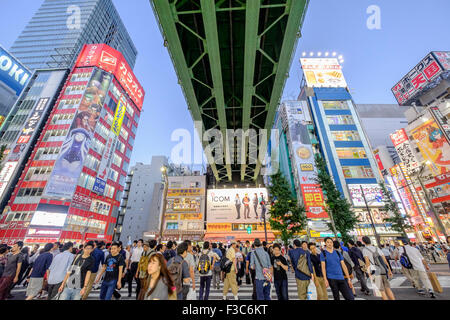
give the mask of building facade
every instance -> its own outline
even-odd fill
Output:
[[[153,204],[153,198],[155,183],[160,183],[162,178],[161,173],[161,167],[168,165],[168,159],[164,156],[153,156],[150,164],[137,163],[130,170],[127,180],[130,180],[127,184],[121,205],[120,216],[123,215],[123,223],[119,219],[117,228],[118,238],[124,243],[143,238],[144,232],[153,229],[155,225],[155,219],[159,220],[159,216],[155,217],[151,216],[152,209],[157,203]]]
[[[136,62],[137,51],[114,5],[112,0],[44,0],[41,6],[9,50],[30,69],[69,68],[73,65],[84,44],[104,43],[122,53],[132,69]]]
[[[0,241],[11,244],[19,239],[29,244],[57,241],[80,241],[94,239],[112,240],[115,225],[132,151],[145,93],[124,58],[119,52],[104,44],[93,44],[84,46],[61,91],[58,99],[48,119],[12,194],[1,220]]]

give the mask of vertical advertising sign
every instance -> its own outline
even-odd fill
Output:
[[[432,118],[410,132],[413,138],[414,138],[421,153],[428,165],[434,176],[447,173],[450,169],[450,147],[443,133],[436,122]]]
[[[107,138],[105,149],[99,167],[97,176],[93,187],[93,191],[103,196],[106,185],[106,182],[108,178],[109,170],[112,162],[114,151],[115,150],[118,137],[119,136],[126,110],[126,100],[124,96],[122,96],[117,106],[113,122]]]
[[[302,184],[301,187],[307,218],[328,218],[328,215],[325,209],[323,193],[319,185],[315,184]]]
[[[84,160],[86,159],[96,126],[100,116],[100,112],[104,103],[107,92],[111,82],[111,75],[103,70],[95,70],[82,99],[66,138],[62,146],[43,195],[45,197],[69,200],[73,197],[83,165]]]
[[[0,172],[0,198],[1,198],[18,164],[19,163],[15,161],[13,162],[7,161],[4,165]]]
[[[407,134],[405,129],[401,129],[390,135],[392,141],[395,148],[400,159],[403,163],[408,173],[410,174],[420,167],[410,145]]]

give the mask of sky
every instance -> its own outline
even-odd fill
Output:
[[[343,71],[355,103],[397,103],[390,89],[430,51],[450,51],[448,13],[450,9],[450,0],[311,0],[302,29],[302,37],[299,41],[283,94],[283,99],[296,99],[299,93],[302,74],[299,60],[303,52],[335,51],[344,58]],[[167,50],[163,45],[163,40],[152,9],[149,0],[113,0],[120,15],[139,53],[134,71],[145,91],[146,95],[131,160],[131,165],[137,162],[149,163],[153,155],[164,155],[170,157],[173,148],[177,145],[178,141],[171,141],[171,136],[175,129],[185,129],[193,133],[193,123],[173,66]],[[6,49],[11,46],[41,4],[42,0],[0,0],[0,42]],[[367,10],[372,4],[380,8],[380,29],[369,29],[366,24],[373,11],[367,14]]]

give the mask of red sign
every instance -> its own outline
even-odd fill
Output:
[[[394,147],[396,147],[401,144],[407,141],[408,141],[408,137],[406,133],[405,129],[401,129],[390,135],[392,141],[394,145]]]
[[[379,154],[375,154],[375,158],[379,169],[381,170],[379,171],[383,171],[384,169],[384,167]]]
[[[142,110],[143,103],[145,92],[135,76],[132,70],[121,53],[105,44],[90,44],[84,46],[79,56],[75,67],[81,67],[96,66],[108,72],[113,73],[127,93],[139,109]]]
[[[450,183],[450,172],[447,172],[447,173],[434,177],[434,181],[430,183],[425,185],[426,188],[430,188],[441,185],[445,184]]]
[[[303,196],[304,204],[306,211],[307,218],[328,218],[328,214],[325,210],[323,193],[319,185],[313,184],[301,184],[301,188]]]

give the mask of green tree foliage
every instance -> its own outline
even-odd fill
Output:
[[[402,216],[398,206],[392,198],[392,194],[387,188],[384,182],[379,182],[380,187],[381,187],[385,204],[384,210],[391,213],[391,217],[384,220],[386,223],[390,223],[392,230],[402,233],[404,237],[408,237],[405,230],[412,228],[407,218]]]
[[[303,230],[306,225],[306,216],[304,207],[298,205],[290,190],[288,182],[282,174],[279,172],[271,177],[271,184],[269,187],[269,192],[271,197],[272,203],[270,210],[270,216],[269,220],[272,230],[280,231],[282,241],[287,245],[290,239],[293,239],[295,234]]]
[[[332,178],[328,173],[325,160],[318,154],[315,155],[315,162],[318,172],[316,180],[321,187],[324,194],[326,205],[326,209],[331,219],[332,223],[329,225],[337,237],[339,231],[342,239],[345,243],[352,238],[349,234],[350,231],[355,229],[355,227],[358,221],[354,213],[351,209],[351,205],[337,188]]]

